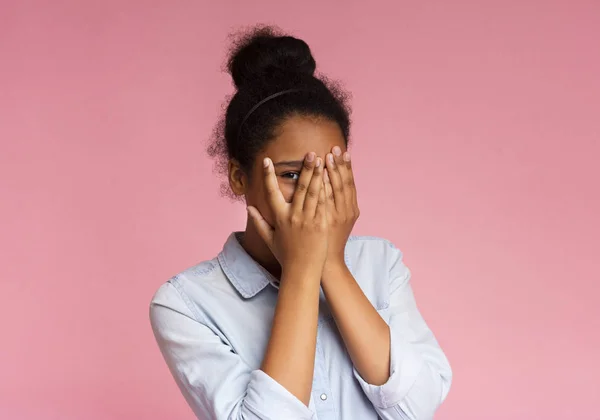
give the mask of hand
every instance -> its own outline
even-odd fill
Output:
[[[280,190],[275,174],[272,161],[266,157],[264,161],[264,181],[268,204],[270,205],[274,219],[274,226],[270,225],[255,207],[249,206],[248,212],[258,232],[280,263],[284,271],[292,265],[303,268],[313,268],[321,272],[325,261],[327,250],[327,227],[324,184],[323,180],[324,166],[322,159],[317,157],[315,153],[311,152],[305,157],[304,166],[299,177],[293,199],[291,203],[286,202]]]
[[[324,175],[324,182],[326,199],[327,217],[329,228],[328,256],[326,262],[326,267],[345,267],[344,254],[346,243],[356,221],[360,214],[349,152],[342,153],[340,148],[336,146],[326,157],[326,169]]]

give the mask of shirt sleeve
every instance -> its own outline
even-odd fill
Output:
[[[150,305],[150,320],[156,340],[169,369],[186,400],[198,419],[206,420],[239,419],[247,420],[314,419],[313,412],[285,388],[261,370],[253,370],[214,332],[196,319],[182,296],[174,286],[167,282],[157,292]]]
[[[403,262],[400,250],[390,244],[386,251],[389,270],[390,292],[390,306],[384,311],[389,311],[390,341],[390,376],[385,384],[378,386],[367,383],[354,368],[354,374],[366,395],[372,403],[379,416],[384,420],[415,420],[432,419],[435,412],[447,396],[452,381],[452,372],[448,361],[437,341],[418,310],[410,283],[410,271]]]

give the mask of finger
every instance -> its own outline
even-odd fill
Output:
[[[316,160],[315,167],[305,198],[303,209],[306,216],[311,217],[315,217],[317,207],[319,203],[321,190],[323,189],[323,165],[321,157],[317,157]]]
[[[275,210],[276,215],[281,208],[286,202],[282,194],[277,181],[274,169],[271,159],[267,157],[263,160],[264,174],[264,182],[267,200],[271,207]]]
[[[340,146],[335,146],[332,150],[334,157],[335,163],[337,167],[339,172],[343,190],[345,210],[350,212],[352,209],[352,195],[353,181],[349,170],[348,165],[349,160],[345,160],[350,157],[348,152],[342,153]]]
[[[315,217],[316,221],[322,221],[327,219],[327,202],[325,185],[326,169],[323,169],[323,187],[320,189],[318,203],[316,208]]]
[[[338,165],[336,165],[334,157],[332,153],[327,154],[327,167],[328,173],[331,183],[335,205],[335,209],[339,212],[340,211],[345,211],[345,200],[343,188],[343,184],[341,178]]]
[[[273,243],[273,238],[274,230],[268,222],[264,218],[261,214],[256,208],[252,206],[248,206],[247,209],[249,217],[254,225],[260,236],[267,245],[271,247]]]
[[[332,153],[334,156],[335,163],[341,168],[345,167],[345,163],[343,158],[343,154],[341,148],[338,146],[334,146],[332,149]]]
[[[306,194],[312,178],[314,170],[316,154],[313,152],[309,152],[305,157],[304,161],[304,165],[299,177],[294,194],[292,202],[292,211],[301,212],[303,208]]]
[[[350,152],[346,151],[343,155],[343,160],[345,169],[342,173],[342,178],[344,186],[344,191],[346,199],[346,204],[351,210],[356,204],[356,190],[354,177],[352,169]]]
[[[328,172],[330,172],[325,167],[323,176],[324,184],[324,190],[326,205],[327,212],[331,214],[335,209],[335,202],[331,182]]]

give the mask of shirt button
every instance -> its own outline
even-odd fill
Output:
[[[327,400],[328,397],[326,397],[328,396],[324,393],[320,395],[320,399],[323,401]]]

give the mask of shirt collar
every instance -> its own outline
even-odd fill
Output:
[[[241,245],[240,242],[243,232],[234,232],[230,234],[218,256],[218,260],[227,278],[241,295],[245,298],[251,298],[270,284],[275,287],[278,288],[276,279],[250,256]]]

